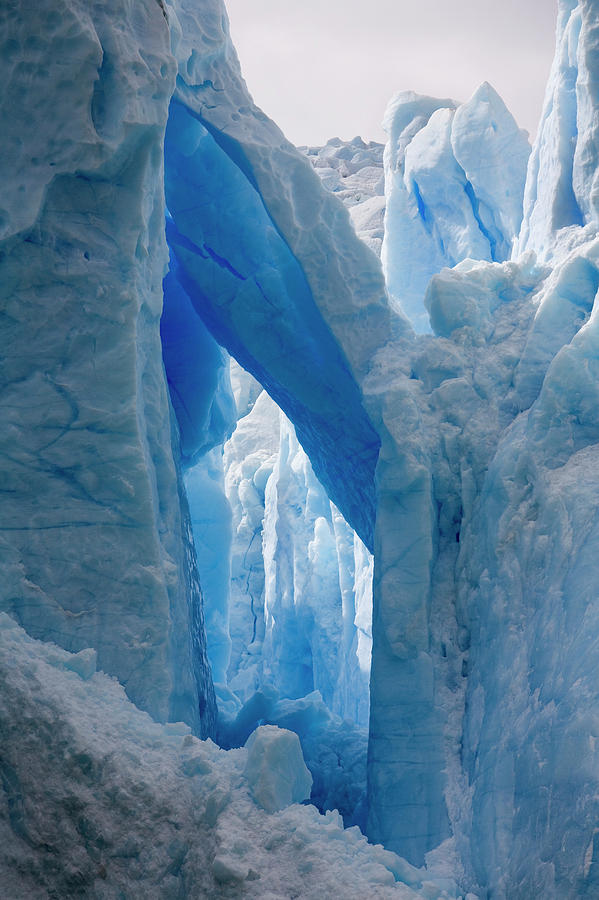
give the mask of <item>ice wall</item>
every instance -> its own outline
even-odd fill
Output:
[[[0,602],[33,636],[56,641],[69,650],[96,647],[101,668],[119,678],[131,698],[158,719],[182,718],[201,732],[214,728],[215,705],[202,639],[202,612],[185,498],[172,446],[178,441],[162,367],[159,322],[162,306],[162,278],[167,262],[164,222],[162,143],[176,73],[164,13],[154,0],[93,6],[77,1],[29,6],[25,18],[9,3],[0,10],[2,92],[0,150],[3,161],[0,264],[3,321],[0,378],[3,515],[0,543],[2,582]]]
[[[328,499],[296,437],[292,424],[263,391],[249,414],[240,420],[237,430],[225,448],[226,489],[233,511],[233,559],[230,614],[233,651],[229,668],[229,685],[243,702],[264,685],[274,685],[283,698],[300,698],[318,689],[329,710],[365,728],[368,721],[368,697],[371,594],[368,578],[369,554]]]
[[[408,91],[396,94],[386,110],[384,125],[389,137],[385,150],[385,181],[386,209],[382,259],[389,291],[420,333],[429,331],[430,327],[423,301],[430,278],[444,267],[451,267],[467,257],[499,262],[508,259],[522,219],[522,201],[528,156],[530,151],[526,133],[521,131],[500,97],[488,83],[483,83],[467,102],[459,105],[453,101],[426,97]]]
[[[480,895],[507,898],[592,896],[597,892],[595,718],[599,700],[596,688],[595,627],[597,596],[591,567],[597,511],[595,449],[597,230],[591,207],[595,177],[592,148],[574,152],[592,134],[598,5],[584,2],[561,5],[556,62],[543,124],[531,160],[526,191],[529,205],[520,240],[541,255],[526,254],[501,264],[466,261],[431,278],[425,300],[435,338],[419,337],[413,350],[399,346],[380,352],[366,387],[379,394],[391,441],[383,441],[378,471],[379,499],[375,545],[375,603],[369,764],[372,837],[402,850],[411,859],[445,860],[462,869],[462,885]],[[558,219],[574,192],[583,215],[576,221]],[[557,115],[574,96],[563,80],[565,69],[575,88],[576,118]]]
[[[599,101],[597,86],[597,66],[594,54],[597,41],[597,10],[594,1],[559,0],[558,9],[557,47],[547,87],[543,112],[533,153],[530,160],[525,200],[525,217],[519,243],[520,250],[532,249],[544,259],[550,260],[569,248],[572,242],[592,236],[599,220],[597,205],[597,109]],[[579,226],[588,226],[588,232],[582,235]]]
[[[519,408],[510,393],[515,363],[525,344],[526,329],[535,311],[529,299],[545,275],[529,258],[518,265],[465,262],[433,278],[426,299],[438,338],[420,337],[411,355],[392,345],[379,356],[368,386],[381,397],[390,439],[383,445],[379,467],[379,510],[375,551],[375,591],[369,763],[370,775],[370,835],[402,850],[412,860],[423,860],[426,852],[463,832],[468,813],[469,786],[461,767],[462,720],[469,667],[470,622],[456,599],[455,567],[465,550],[464,528],[485,478],[486,468],[500,434],[509,427]],[[414,412],[410,421],[398,419],[398,409],[409,407]]]
[[[515,370],[514,385],[521,414],[497,444],[481,491],[459,567],[459,596],[472,621],[472,643],[464,738],[464,763],[473,791],[472,812],[473,857],[481,883],[493,884],[499,897],[592,897],[598,890],[595,829],[597,791],[595,749],[596,715],[599,699],[595,685],[597,593],[591,567],[597,518],[596,417],[596,299],[599,282],[595,204],[597,160],[594,144],[599,6],[596,2],[560,3],[556,54],[539,135],[531,159],[526,195],[528,206],[520,241],[554,266],[539,293],[523,352]]]
[[[466,531],[458,565],[460,604],[464,604],[471,626],[470,666],[464,735],[464,765],[472,789],[472,858],[481,883],[494,885],[497,896],[591,897],[599,888],[595,857],[595,836],[597,784],[595,750],[596,713],[599,700],[595,682],[597,590],[589,565],[593,552],[598,511],[595,407],[596,381],[596,295],[599,279],[596,239],[554,271],[541,293],[522,362],[516,367],[516,390],[528,381],[519,374],[529,369],[531,356],[544,374],[533,403],[500,438]],[[546,348],[544,326],[552,318],[562,347]]]

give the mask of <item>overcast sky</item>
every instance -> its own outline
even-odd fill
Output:
[[[364,139],[385,140],[380,123],[388,100],[397,90],[409,90],[465,101],[482,81],[489,81],[499,92],[521,126],[534,135],[541,109],[545,85],[553,53],[557,0],[355,0],[226,0],[232,33],[247,83],[256,103],[276,121],[290,140],[297,144],[321,144],[334,135],[348,140],[359,133]]]

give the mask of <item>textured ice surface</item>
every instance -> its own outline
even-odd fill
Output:
[[[530,150],[525,131],[521,132],[501,99],[490,85],[485,82],[466,104],[458,105],[450,100],[439,100],[409,92],[398,93],[389,104],[384,123],[389,136],[385,151],[385,179],[386,209],[382,257],[389,291],[420,333],[430,328],[423,306],[423,298],[432,275],[467,258],[501,261],[508,259],[522,219],[522,202],[527,162]]]
[[[168,7],[174,53],[178,61],[177,89],[171,108],[165,146],[167,204],[174,220],[167,237],[181,267],[182,282],[196,308],[216,337],[248,371],[257,377],[292,420],[318,476],[345,517],[371,547],[374,517],[374,470],[379,441],[363,405],[360,386],[373,351],[387,341],[391,322],[382,275],[377,259],[357,237],[341,202],[323,190],[307,159],[286,141],[277,127],[253,105],[241,76],[221,3],[207,0],[200,10],[189,0]]]
[[[349,898],[374,897],[412,900],[456,897],[455,891],[443,892],[424,870],[417,870],[392,853],[368,844],[357,828],[344,830],[336,812],[322,816],[312,807],[293,804],[271,815],[253,801],[244,772],[248,763],[248,750],[222,751],[213,742],[197,740],[183,723],[159,725],[133,705],[117,682],[87,664],[81,671],[81,654],[73,655],[52,644],[31,640],[6,614],[0,616],[0,774],[2,781],[0,879],[3,895],[15,900],[39,897],[84,895],[106,900],[115,897],[294,897],[315,900],[334,890]]]
[[[599,99],[596,85],[597,7],[594,1],[559,0],[556,52],[547,87],[544,108],[534,149],[530,159],[525,199],[525,215],[519,242],[520,250],[532,249],[544,259],[559,255],[572,239],[580,241],[580,226],[590,225],[589,234],[593,233],[599,221],[597,204],[598,178],[597,136]]]
[[[177,464],[177,437],[161,361],[159,323],[162,306],[162,278],[167,262],[164,223],[162,144],[175,73],[166,20],[156,0],[95,5],[74,1],[32,6],[24,18],[8,3],[0,9],[1,54],[0,155],[3,160],[0,223],[0,302],[2,310],[0,370],[2,505],[0,605],[37,637],[53,640],[74,651],[93,645],[101,667],[117,676],[135,702],[161,720],[175,717],[209,733],[214,724],[215,705],[201,634],[201,603],[186,505]]]
[[[384,229],[384,215],[385,209],[383,155],[384,145],[374,142],[364,142],[359,136],[348,143],[336,138],[330,139],[324,147],[302,147],[325,187],[339,198],[349,210],[352,223],[358,235],[376,254],[380,256]]]

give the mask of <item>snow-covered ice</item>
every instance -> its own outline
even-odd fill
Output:
[[[0,614],[0,776],[2,780],[0,879],[3,896],[16,900],[56,896],[177,898],[192,897],[321,898],[323,890],[357,898],[361,896],[415,900],[456,896],[430,884],[426,871],[414,869],[394,854],[368,844],[357,828],[345,830],[336,812],[321,816],[313,807],[295,803],[308,781],[295,735],[280,729],[270,744],[272,770],[262,769],[265,782],[275,785],[278,812],[268,813],[251,798],[257,779],[251,750],[221,751],[211,740],[199,741],[182,722],[159,725],[129,701],[121,685],[86,662],[53,644],[32,640],[7,614]],[[295,763],[301,772],[298,787],[284,798],[285,757],[278,756],[281,741],[294,745]]]

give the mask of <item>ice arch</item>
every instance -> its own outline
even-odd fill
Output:
[[[380,440],[364,407],[361,385],[375,350],[388,340],[392,326],[381,269],[373,254],[356,237],[344,208],[322,190],[308,162],[284,138],[278,127],[253,105],[246,91],[219,3],[198,5],[185,0],[170,7],[174,54],[178,60],[177,88],[170,109],[165,145],[167,206],[173,218],[166,235],[180,267],[180,280],[212,333],[265,387],[291,419],[319,477],[346,518],[371,549],[373,544],[375,506],[374,475]],[[392,327],[406,327],[396,316]]]
[[[290,352],[275,364],[258,360],[260,347],[248,347],[288,406],[297,397],[296,418],[330,482],[345,477],[338,502],[371,544],[373,513],[373,476],[378,440],[363,406],[360,386],[372,352],[390,330],[382,277],[372,254],[355,237],[344,209],[324,195],[308,167],[248,99],[228,36],[221,2],[164,6],[152,0],[91,8],[81,0],[42,4],[26,22],[2,9],[0,24],[8,42],[1,61],[4,92],[0,112],[8,124],[1,137],[5,174],[0,225],[3,317],[0,393],[4,426],[0,440],[3,461],[2,584],[1,606],[36,637],[57,641],[70,651],[95,646],[100,667],[119,678],[135,702],[159,720],[183,719],[204,735],[214,729],[214,696],[202,638],[202,611],[186,502],[181,482],[179,440],[162,367],[159,327],[168,254],[164,233],[163,135],[173,93],[191,124],[218,137],[257,196],[257,187],[268,208],[273,252],[285,254],[299,288],[278,312],[280,324],[293,313],[296,324],[306,314],[314,330],[303,347],[287,323]],[[314,384],[314,368],[328,390],[319,408],[312,408],[308,386]],[[19,51],[35,33],[30,67],[18,67]],[[226,410],[216,410],[210,427],[225,426]],[[178,213],[177,232],[190,243]],[[341,475],[341,459],[348,463],[349,476]],[[305,188],[314,201],[302,207]],[[293,261],[314,259],[311,268]]]

